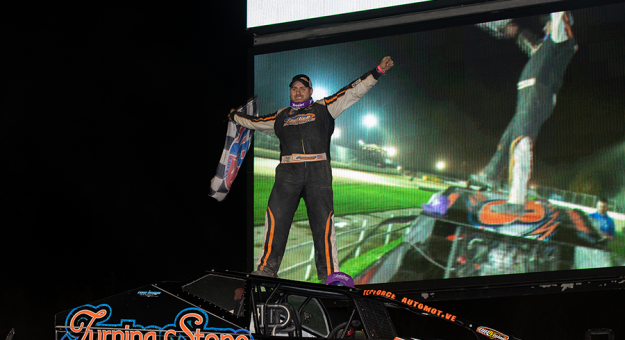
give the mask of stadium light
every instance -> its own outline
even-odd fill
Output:
[[[444,170],[446,166],[446,163],[443,161],[438,161],[436,164],[436,169],[440,171]]]
[[[331,139],[337,139],[341,137],[341,129],[339,128],[335,128],[335,129],[332,135]]]
[[[322,99],[327,97],[328,95],[328,93],[326,89],[322,87],[314,87],[313,90],[313,98],[318,98]]]
[[[377,117],[373,115],[368,115],[364,117],[363,122],[363,123],[366,127],[371,128],[377,126],[378,122]]]
[[[393,147],[388,147],[386,148],[383,149],[388,153],[386,154],[390,157],[396,156],[395,155],[397,154],[397,150]]]

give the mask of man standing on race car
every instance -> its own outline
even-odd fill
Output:
[[[519,31],[515,23],[509,21],[503,30],[508,37],[516,36],[521,47],[531,55],[523,70],[517,84],[517,102],[515,114],[500,140],[497,150],[481,174],[470,175],[471,183],[487,186],[493,188],[497,186],[498,179],[506,164],[509,163],[510,193],[507,203],[494,206],[491,211],[516,215],[524,215],[528,191],[528,183],[531,175],[533,154],[532,147],[542,125],[552,115],[556,102],[556,95],[561,87],[566,68],[577,49],[576,43],[571,30],[572,18],[568,12],[556,12],[544,17],[545,25],[543,29],[546,35],[541,41],[535,41],[528,30]]]
[[[329,274],[339,271],[334,223],[332,180],[332,172],[330,162],[330,142],[334,129],[334,121],[343,111],[363,97],[372,86],[376,84],[379,77],[395,65],[389,56],[383,58],[379,65],[331,96],[315,102],[312,98],[313,86],[310,78],[305,75],[296,75],[289,84],[291,105],[267,116],[253,117],[244,115],[231,111],[229,118],[244,127],[262,132],[274,132],[280,141],[281,161],[276,169],[275,182],[269,198],[265,219],[264,245],[256,270],[251,274],[276,277],[283,257],[294,214],[302,197],[306,205],[315,251],[315,257],[318,279],[325,281]]]

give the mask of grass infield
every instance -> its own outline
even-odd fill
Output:
[[[362,183],[338,183],[333,183],[335,216],[340,216],[384,211],[417,207],[420,207],[422,203],[426,203],[434,192],[421,189]],[[256,176],[254,179],[254,226],[264,225],[264,217],[268,200],[274,181],[273,177]],[[303,200],[300,200],[300,204],[294,216],[294,221],[307,220],[307,212]]]

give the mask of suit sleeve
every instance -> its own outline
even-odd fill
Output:
[[[334,119],[338,118],[345,110],[359,100],[368,92],[371,87],[376,84],[378,79],[381,75],[376,68],[366,73],[346,86],[333,95],[324,99],[325,105]]]
[[[249,129],[267,133],[274,132],[274,124],[277,116],[283,109],[271,114],[266,116],[258,117],[254,117],[235,112],[232,113],[232,118],[237,124]]]

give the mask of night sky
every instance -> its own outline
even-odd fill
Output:
[[[305,73],[313,79],[315,100],[330,95],[376,65],[384,55],[392,55],[396,66],[383,76],[371,91],[336,120],[336,127],[341,130],[341,136],[333,141],[338,145],[357,148],[359,140],[397,149],[396,162],[407,169],[438,173],[434,166],[440,160],[447,162],[447,169],[440,174],[456,178],[482,170],[496,149],[499,138],[514,115],[519,77],[529,58],[517,45],[514,39],[497,39],[478,27],[469,24],[452,27],[260,55],[255,58],[255,87],[259,96],[261,112],[268,113],[273,109],[288,105],[282,88],[271,85],[278,80],[287,83],[294,73]],[[580,164],[601,152],[625,143],[625,100],[621,94],[625,92],[625,53],[619,47],[623,42],[625,8],[620,4],[573,11],[573,32],[579,49],[568,65],[553,114],[543,126],[535,142],[533,183],[568,190],[571,181],[580,170]],[[516,23],[541,38],[543,25],[537,15],[515,18]],[[618,160],[607,166],[621,165],[615,171],[625,171],[625,154],[614,154]],[[378,123],[373,127],[364,127],[363,118],[370,115],[376,116]]]
[[[247,100],[247,54],[253,39],[245,30],[245,0],[213,2],[129,4],[66,4],[10,5],[2,11],[1,67],[4,95],[0,105],[3,174],[2,182],[2,225],[0,309],[0,339],[15,327],[15,340],[53,338],[55,313],[157,281],[190,279],[211,268],[246,271],[246,176],[239,176],[226,201],[219,203],[206,195],[220,155],[225,133],[227,112]],[[371,69],[386,54],[382,48],[366,51]],[[356,67],[341,78],[341,86],[367,70]],[[248,162],[244,164],[240,174],[248,172]]]

